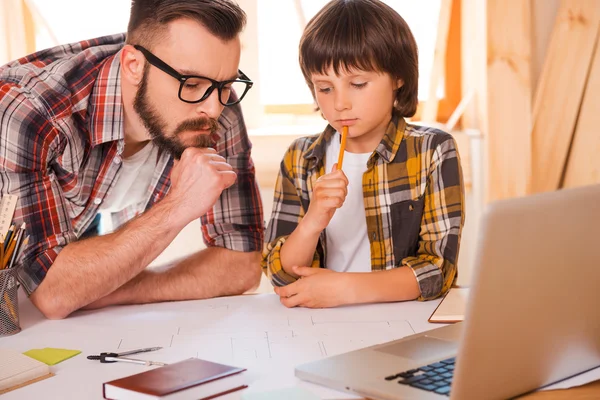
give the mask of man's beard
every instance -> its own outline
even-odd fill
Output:
[[[147,91],[147,81],[148,69],[145,69],[140,85],[134,99],[134,109],[138,114],[149,133],[153,142],[158,148],[166,151],[173,155],[174,158],[180,159],[184,151],[188,147],[205,148],[213,146],[215,144],[212,137],[216,132],[218,128],[218,124],[217,120],[207,117],[187,120],[178,125],[171,135],[166,134],[166,125],[159,114],[149,102]],[[184,145],[178,137],[179,134],[188,131],[197,131],[199,130],[209,130],[210,134],[195,136],[191,144]]]

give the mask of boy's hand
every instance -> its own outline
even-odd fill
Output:
[[[321,176],[317,181],[313,190],[313,196],[308,210],[303,221],[312,232],[320,234],[328,225],[336,210],[342,206],[347,195],[348,180],[343,171],[337,169],[337,164],[335,164],[331,173]]]
[[[346,282],[349,278],[349,274],[343,273],[321,268],[301,267],[292,267],[294,273],[301,277],[297,281],[284,287],[274,287],[275,293],[279,295],[281,303],[287,307],[327,308],[352,303],[351,295],[351,291]]]

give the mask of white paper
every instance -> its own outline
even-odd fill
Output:
[[[439,324],[422,325],[437,305],[439,301],[379,304],[314,310],[301,308],[289,309],[281,305],[278,296],[271,294],[220,298],[200,301],[172,302],[131,306],[111,307],[103,310],[81,311],[64,320],[56,321],[46,320],[20,292],[21,333],[2,339],[2,346],[23,352],[32,348],[54,347],[82,350],[82,354],[54,366],[57,376],[4,395],[3,399],[41,398],[52,399],[102,399],[102,382],[144,371],[147,367],[124,363],[104,364],[86,359],[87,355],[103,352],[117,352],[146,347],[163,346],[159,351],[137,354],[129,357],[169,363],[195,357],[247,368],[253,380],[248,391],[264,391],[294,386],[306,388],[323,399],[352,399],[357,397],[301,381],[294,376],[294,366],[336,354],[393,340],[415,333],[414,326],[424,329],[438,328]],[[242,395],[233,393],[227,399],[239,399]]]

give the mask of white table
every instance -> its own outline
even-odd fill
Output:
[[[315,310],[303,309],[287,309],[280,304],[278,296],[271,294],[249,295],[207,300],[113,307],[101,310],[78,312],[63,321],[47,321],[20,291],[19,300],[22,333],[0,338],[0,347],[9,348],[22,352],[30,349],[49,347],[81,350],[82,354],[51,367],[56,376],[2,395],[2,399],[102,399],[102,383],[143,371],[149,367],[123,363],[103,364],[85,359],[87,355],[112,351],[116,352],[151,346],[162,346],[163,350],[131,356],[156,361],[173,362],[192,357],[196,357],[247,368],[252,381],[248,391],[266,391],[298,385],[309,389],[324,399],[355,398],[350,395],[303,382],[294,377],[294,365],[351,350],[399,338],[441,326],[427,323],[427,319],[439,301],[379,304]],[[240,399],[242,392],[236,392],[222,399]]]

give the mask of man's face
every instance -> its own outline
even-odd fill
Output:
[[[143,76],[134,99],[134,108],[147,129],[152,140],[157,146],[170,152],[176,158],[180,158],[186,147],[208,147],[214,144],[214,137],[219,125],[217,120],[224,107],[218,100],[218,91],[214,90],[208,98],[200,103],[192,104],[181,101],[178,96],[180,84],[176,79],[146,62]],[[203,76],[219,81],[236,78],[238,69],[240,54],[240,43],[238,38],[225,42],[214,36],[199,23],[186,19],[170,22],[168,38],[152,47],[151,52],[182,74]]]

